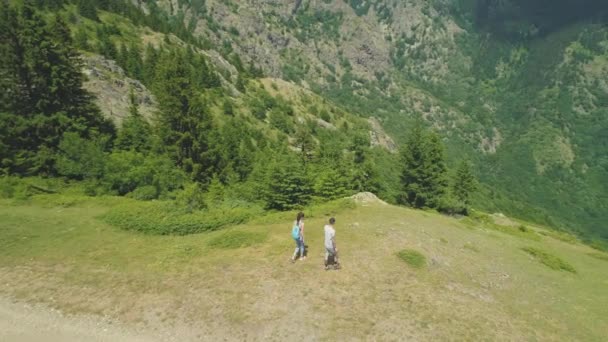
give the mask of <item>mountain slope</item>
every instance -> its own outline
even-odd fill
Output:
[[[277,1],[233,2],[208,0],[200,10],[181,2],[158,2],[170,13],[194,25],[196,34],[221,47],[224,54],[239,56],[243,61],[262,68],[266,74],[295,81],[364,116],[377,116],[397,141],[402,142],[412,119],[421,117],[442,134],[448,144],[450,159],[457,160],[464,154],[475,160],[480,178],[486,186],[476,204],[490,210],[501,210],[598,237],[606,234],[603,224],[608,218],[605,193],[608,175],[604,158],[608,154],[605,113],[608,90],[605,86],[607,33],[602,15],[608,9],[599,1],[589,1],[584,7],[565,0],[549,7],[541,1],[524,2],[518,1],[412,1],[393,3],[382,1]]]

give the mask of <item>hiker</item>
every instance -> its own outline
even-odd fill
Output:
[[[329,224],[324,225],[325,245],[325,270],[329,270],[330,264],[329,266],[330,256],[333,260],[333,264],[335,264],[335,268],[341,268],[338,259],[338,251],[335,239],[335,231],[334,226],[335,222],[335,218],[329,218]]]
[[[306,259],[305,251],[304,236],[304,212],[299,212],[293,226],[292,231],[292,237],[296,243],[296,248],[292,257],[291,261],[294,262],[298,259],[298,253],[301,261]]]

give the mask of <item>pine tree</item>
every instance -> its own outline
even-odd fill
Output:
[[[305,165],[313,160],[315,148],[316,146],[311,134],[303,127],[299,127],[295,134],[295,147],[299,149],[301,159],[304,164]]]
[[[266,194],[266,205],[267,209],[285,210],[290,210],[295,209],[307,204],[310,200],[311,196],[311,188],[310,183],[303,166],[297,159],[292,156],[287,156],[275,162],[271,170],[270,177]]]
[[[140,50],[138,44],[132,43],[129,47],[127,54],[126,63],[126,69],[130,77],[137,79],[142,79],[142,75],[143,63]]]
[[[125,44],[124,43],[119,45],[120,46],[116,49],[117,51],[117,55],[115,61],[130,77],[127,67],[128,52]]]
[[[470,197],[472,193],[476,191],[477,187],[477,183],[472,171],[471,163],[467,159],[462,160],[455,172],[452,182],[452,192],[455,197],[459,201],[464,204],[465,208],[470,205]]]
[[[121,128],[118,132],[115,144],[116,148],[124,150],[134,150],[140,152],[144,152],[149,151],[151,142],[150,137],[152,133],[150,125],[140,114],[138,109],[137,98],[132,88],[129,95],[130,101],[129,116],[124,121]]]
[[[435,207],[445,190],[446,184],[446,168],[444,160],[443,149],[441,142],[438,136],[434,133],[428,134],[423,130],[421,123],[417,123],[411,130],[406,146],[403,148],[402,157],[404,167],[401,180],[403,185],[403,194],[399,197],[399,202],[403,204],[407,204],[416,208],[431,207]]]
[[[7,12],[14,18],[7,18],[7,26],[3,28],[1,35],[3,52],[0,56],[0,82],[8,81],[5,94],[7,101],[2,103],[2,110],[6,112],[8,128],[2,143],[11,149],[10,155],[5,161],[11,171],[24,174],[37,173],[50,174],[54,172],[55,154],[60,140],[65,132],[75,132],[85,138],[101,133],[113,134],[113,125],[103,118],[98,108],[94,105],[91,95],[82,88],[81,62],[72,42],[68,26],[58,14],[48,25],[27,1],[16,11],[8,8]]]
[[[76,47],[81,50],[89,50],[90,46],[88,41],[88,37],[86,31],[82,29],[78,29],[75,34],[75,39],[74,37]]]
[[[99,18],[93,0],[78,0],[77,3],[77,9],[80,15],[95,21],[99,21]]]
[[[445,193],[448,187],[447,168],[445,161],[445,154],[443,144],[439,136],[434,131],[427,134],[425,150],[426,150],[425,167],[427,174],[426,182],[423,183],[425,187],[425,191],[428,195],[428,201],[426,205],[432,208],[436,208],[441,198]]]
[[[325,200],[332,200],[337,199],[343,197],[347,194],[347,181],[345,176],[339,170],[333,167],[321,172],[320,176],[317,179],[315,186],[315,195]]]
[[[142,69],[142,79],[143,83],[150,87],[154,81],[156,76],[155,72],[157,65],[158,59],[159,57],[158,52],[151,44],[147,44],[145,51],[145,56]]]
[[[160,114],[159,119],[161,126],[161,134],[166,146],[169,146],[177,163],[197,181],[205,183],[210,179],[213,167],[210,158],[209,138],[213,125],[212,118],[201,96],[194,93],[191,84],[191,69],[184,54],[177,51],[173,51],[162,56],[158,64],[157,73],[154,89],[160,105]]]

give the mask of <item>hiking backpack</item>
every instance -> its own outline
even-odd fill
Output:
[[[300,227],[296,224],[295,223],[292,229],[292,237],[297,240],[300,236]]]

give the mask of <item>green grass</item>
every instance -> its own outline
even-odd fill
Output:
[[[530,242],[530,246],[569,262],[578,272],[576,277],[569,277],[546,266],[532,267],[530,258],[521,251],[522,240],[519,236],[488,230],[468,228],[462,221],[436,214],[385,205],[355,206],[347,200],[306,208],[306,242],[309,247],[308,260],[289,263],[295,246],[290,236],[290,226],[296,213],[275,213],[258,216],[244,225],[184,236],[146,234],[114,227],[99,218],[119,207],[130,208],[135,200],[116,197],[86,197],[62,195],[34,195],[25,203],[0,198],[0,295],[24,301],[45,304],[65,312],[103,315],[120,322],[162,327],[187,326],[189,331],[214,339],[283,339],[288,335],[306,340],[312,330],[319,340],[355,340],[363,336],[384,340],[398,340],[406,337],[413,340],[500,340],[507,336],[515,340],[569,340],[600,341],[607,335],[603,320],[608,314],[606,263],[589,255],[597,252],[582,244],[567,244],[551,239]],[[323,270],[323,226],[329,215],[336,217],[337,242],[343,268],[335,273]],[[423,267],[432,257],[433,266],[422,272],[407,272],[409,262]],[[299,321],[293,330],[286,322]],[[65,196],[77,199],[67,202]]]
[[[240,248],[247,247],[265,242],[267,238],[267,234],[242,231],[229,231],[215,237],[208,242],[208,246],[215,248],[226,249],[235,249]]]
[[[418,251],[409,249],[404,249],[397,253],[398,258],[402,260],[412,267],[418,269],[423,268],[426,264],[426,257]]]
[[[580,240],[575,236],[571,234],[564,232],[557,231],[548,229],[543,230],[539,231],[539,234],[546,236],[548,236],[566,243],[575,244],[580,242]]]
[[[550,254],[539,249],[532,247],[525,247],[521,249],[534,257],[543,264],[548,267],[555,270],[561,270],[573,273],[577,273],[575,268],[571,265],[565,261],[558,257]]]
[[[589,253],[588,255],[594,258],[599,260],[608,261],[608,254],[603,253],[599,253],[595,252],[596,253]]]

